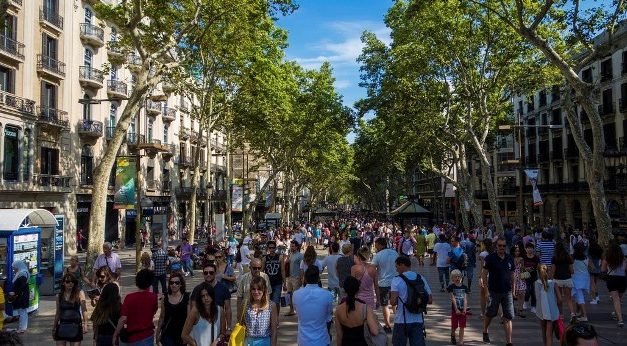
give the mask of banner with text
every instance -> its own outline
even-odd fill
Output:
[[[114,209],[134,209],[136,202],[135,175],[136,177],[136,159],[133,157],[118,157],[116,160],[115,188],[114,201]]]
[[[233,212],[241,212],[243,208],[243,203],[244,199],[243,192],[243,186],[234,184],[233,186],[232,184],[232,199],[231,201],[232,205],[231,207]]]
[[[543,202],[539,191],[537,187],[538,169],[527,169],[526,168],[525,173],[529,179],[532,185],[532,192],[534,204],[534,206],[539,206],[543,205]]]

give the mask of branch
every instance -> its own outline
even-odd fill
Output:
[[[536,16],[532,24],[529,28],[529,29],[534,31],[536,30],[538,26],[546,16],[553,4],[553,0],[546,0],[544,5],[541,11]]]

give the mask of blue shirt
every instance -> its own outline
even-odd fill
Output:
[[[380,287],[390,287],[393,279],[397,274],[395,263],[396,258],[399,256],[397,252],[390,248],[386,248],[376,253],[371,263],[376,266],[378,271],[378,278],[379,276],[378,285]]]
[[[450,268],[451,270],[455,269],[459,269],[456,264],[459,260],[462,255],[463,255],[464,251],[460,246],[456,247],[453,247],[449,254],[449,256],[451,259]]]
[[[397,292],[399,298],[397,301],[397,311],[394,317],[394,323],[396,324],[423,323],[423,318],[422,314],[414,314],[405,309],[403,302],[407,300],[408,293],[407,285],[403,279],[398,276],[393,278],[391,285],[391,292]],[[432,293],[430,287],[424,275],[420,275],[424,284],[425,290],[430,296]],[[417,274],[411,271],[407,271],[403,273],[409,280],[414,280],[417,278]]]
[[[333,307],[333,298],[331,294],[328,290],[320,288],[317,284],[308,284],[304,287],[293,292],[293,302],[298,318],[298,346],[310,346],[330,345],[330,339],[327,330],[327,322],[332,321]]]

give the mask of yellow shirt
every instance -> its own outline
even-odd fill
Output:
[[[425,236],[427,244],[427,249],[433,249],[435,243],[436,237],[434,233],[430,233]]]

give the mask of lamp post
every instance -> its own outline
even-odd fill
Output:
[[[621,151],[613,150],[607,150],[604,155],[604,158],[606,166],[612,169],[613,181],[614,186],[621,197],[621,202],[623,205],[623,210],[625,210],[625,194],[627,191],[627,152],[624,147]]]
[[[524,210],[523,206],[524,200],[523,196],[524,176],[524,170],[526,167],[525,157],[523,152],[524,146],[523,144],[526,139],[526,134],[524,139],[522,129],[531,128],[563,129],[563,125],[523,125],[520,118],[520,114],[518,114],[518,125],[499,125],[498,130],[517,130],[518,143],[519,159],[514,161],[519,164],[518,170],[519,176],[519,181],[517,201],[517,214],[520,226],[524,228],[525,223],[523,214]]]

